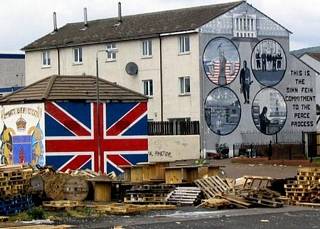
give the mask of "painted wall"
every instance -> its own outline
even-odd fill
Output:
[[[149,136],[148,144],[149,146],[149,152],[148,157],[150,162],[163,162],[180,160],[197,159],[200,157],[200,135],[188,135],[184,136],[180,135],[178,136]]]
[[[43,166],[45,163],[45,143],[44,128],[45,130],[44,121],[44,108],[43,104],[23,104],[19,105],[5,105],[0,107],[1,111],[0,129],[1,135],[1,156],[9,165],[22,163],[39,164]]]
[[[47,164],[53,166],[60,171],[88,168],[97,172],[109,172],[114,171],[117,173],[122,172],[121,165],[131,165],[148,160],[147,155],[148,150],[147,129],[147,106],[146,102],[122,103],[114,103],[100,104],[99,112],[95,103],[67,102],[48,102],[45,104],[46,148],[46,158]]]
[[[1,158],[7,160],[8,164],[28,163],[44,165],[51,165],[57,170],[62,171],[80,169],[91,169],[95,171],[108,172],[114,171],[117,173],[122,172],[121,165],[131,165],[141,162],[146,162],[148,158],[147,117],[147,102],[117,103],[100,104],[99,111],[94,103],[70,102],[47,102],[44,104],[5,105],[1,107]]]
[[[301,131],[314,131],[316,127],[315,96],[316,96],[315,83],[316,76],[314,71],[297,59],[289,54],[289,32],[247,4],[244,3],[218,18],[219,23],[209,23],[201,29],[200,42],[200,53],[205,53],[201,59],[202,99],[201,104],[202,116],[201,120],[203,140],[201,148],[208,152],[216,150],[217,144],[228,144],[232,155],[232,145],[244,143],[263,144],[275,141],[277,136],[278,142],[301,142]],[[256,37],[237,37],[232,31],[233,26],[228,30],[217,30],[216,26],[226,24],[233,24],[235,15],[246,15],[256,18]],[[244,61],[246,61],[249,75],[248,82],[249,87],[240,83],[241,71],[244,67]],[[265,58],[265,65],[260,55],[269,54],[269,61]],[[245,99],[244,92],[248,87],[250,93],[249,98]],[[220,75],[222,84],[217,81]],[[267,108],[266,112],[262,112],[265,106]],[[257,58],[261,62],[258,67]],[[236,65],[240,64],[239,72]],[[281,57],[276,59],[277,55]],[[219,31],[214,33],[211,31]]]
[[[199,120],[200,116],[199,109],[191,109],[199,105],[199,66],[198,59],[199,55],[198,34],[190,34],[191,52],[186,55],[179,55],[179,40],[177,35],[162,38],[163,73],[164,119],[173,118],[181,118],[188,117],[192,120]],[[149,111],[148,118],[156,121],[160,120],[160,44],[159,38],[152,38],[152,56],[147,58],[142,56],[142,40],[116,42],[116,46],[118,50],[116,61],[107,61],[105,53],[99,51],[99,73],[100,77],[139,92],[143,92],[143,80],[153,80],[153,84],[154,96],[148,100]],[[106,44],[83,46],[83,64],[73,64],[73,53],[72,48],[66,48],[60,49],[60,71],[61,75],[80,75],[84,74],[91,75],[96,75],[96,62],[95,64],[97,50],[105,50]],[[57,55],[57,50],[50,50],[51,67],[41,67],[42,59],[40,51],[26,52],[26,81],[27,85],[53,74],[58,74]],[[179,96],[179,83],[178,78],[183,76],[190,76],[191,80],[191,93],[187,96]],[[138,74],[135,76],[128,75],[125,70],[126,64],[130,62],[134,62],[139,66]],[[175,106],[178,103],[180,107]]]

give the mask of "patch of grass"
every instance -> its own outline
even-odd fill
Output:
[[[315,164],[320,165],[320,157],[316,158],[314,158],[313,161]]]

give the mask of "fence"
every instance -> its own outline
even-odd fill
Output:
[[[285,159],[290,160],[294,159],[299,160],[306,159],[305,145],[302,143],[292,143],[288,144],[288,143],[275,144],[271,143],[273,144],[234,144],[233,146],[234,156],[238,156],[243,155],[249,157],[263,156],[264,157],[270,157],[275,160],[280,159]]]
[[[199,121],[185,121],[173,122],[166,121],[162,122],[148,122],[148,134],[151,135],[199,135]]]

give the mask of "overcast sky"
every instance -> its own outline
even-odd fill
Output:
[[[24,46],[52,31],[52,12],[57,11],[58,27],[70,22],[83,21],[83,8],[88,7],[88,20],[103,18],[113,17],[117,15],[117,4],[118,0],[1,0],[0,11],[1,32],[0,33],[0,53],[17,53]],[[320,45],[320,18],[319,14],[320,4],[320,0],[248,0],[249,3],[294,33],[291,36],[291,50]],[[123,15],[142,13],[195,6],[219,3],[233,1],[223,0],[122,0]]]

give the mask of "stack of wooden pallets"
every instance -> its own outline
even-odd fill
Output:
[[[169,194],[167,197],[167,201],[168,203],[186,205],[193,205],[199,203],[201,200],[201,192],[200,188],[196,187],[177,187],[175,190],[170,193]]]
[[[29,191],[30,185],[30,180],[33,172],[32,168],[20,165],[18,166],[1,166],[0,169],[0,214],[6,215],[10,214],[14,214],[22,211],[29,208],[33,205],[31,195],[29,194],[30,190]]]
[[[168,193],[170,193],[174,188],[174,186],[170,185],[162,184],[160,185],[136,185],[126,192],[124,199],[124,202],[129,203],[138,203],[142,204],[157,203],[165,203]]]
[[[213,198],[227,192],[232,189],[227,182],[223,181],[219,176],[212,176],[206,178],[195,180],[194,182],[204,193],[207,198]]]
[[[288,183],[284,185],[286,194],[287,197],[291,199],[291,203],[295,204],[296,203],[302,202],[311,203],[316,203],[320,202],[320,167],[305,167],[303,168],[299,168],[298,171],[297,178],[298,179],[289,181]]]

